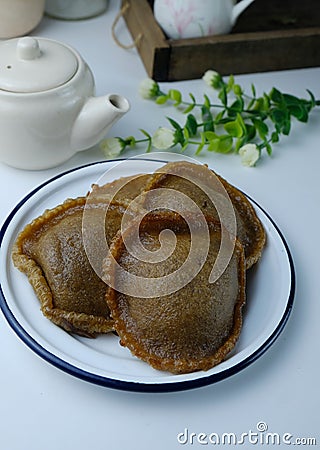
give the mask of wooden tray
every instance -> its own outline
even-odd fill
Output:
[[[191,39],[171,40],[167,38],[155,20],[153,13],[153,0],[122,0],[122,9],[124,18],[149,76],[157,81],[170,81],[200,78],[207,69],[213,69],[224,75],[300,68],[320,66],[320,13],[319,0],[256,0],[240,17],[231,34],[225,35]]]

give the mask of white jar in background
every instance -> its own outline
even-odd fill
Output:
[[[45,3],[45,0],[0,0],[0,39],[6,39],[14,37],[22,36],[29,33],[31,31],[39,24],[43,16]]]
[[[238,16],[255,0],[242,0],[236,3],[236,0],[155,0],[154,5],[154,12],[155,18],[168,37],[172,39],[182,39],[229,33],[236,22]]]
[[[109,0],[46,0],[45,9],[46,14],[55,18],[67,20],[79,20],[88,18],[96,16],[102,13],[106,10],[108,6]]]

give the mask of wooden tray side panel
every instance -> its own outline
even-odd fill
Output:
[[[318,50],[320,45],[320,30],[308,30],[301,30],[293,36],[284,32],[278,32],[241,35],[241,39],[234,35],[226,36],[222,38],[199,43],[196,49],[181,40],[172,44],[170,64],[167,81],[200,78],[207,69],[213,69],[224,75],[273,71],[306,67],[320,66],[320,54]],[[156,74],[160,78],[162,74]]]
[[[266,7],[264,0],[256,0],[251,9],[246,10],[232,33],[222,36],[212,36],[193,39],[171,40],[166,37],[154,18],[152,0],[122,0],[122,5],[130,5],[123,16],[134,40],[140,35],[142,36],[137,45],[137,49],[144,64],[148,75],[156,81],[171,81],[200,78],[207,69],[214,69],[224,75],[260,72],[320,66],[320,10],[308,11],[308,3],[314,5],[316,0],[305,0],[303,6],[299,0],[268,0],[266,15],[262,14]],[[253,31],[255,26],[260,31]],[[266,29],[267,25],[271,28]]]
[[[155,21],[151,7],[146,0],[122,0],[122,4],[123,16],[134,41],[137,39],[137,49],[144,64],[148,74],[151,78],[155,77],[155,68],[161,79],[167,79],[169,70],[170,56],[171,47],[167,42],[165,37],[160,28]]]

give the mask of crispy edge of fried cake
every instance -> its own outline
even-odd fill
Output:
[[[219,175],[216,174],[219,179],[224,186],[234,206],[237,210],[241,218],[246,218],[245,223],[254,231],[255,241],[249,253],[246,253],[246,269],[248,269],[258,262],[262,255],[263,250],[266,244],[266,233],[262,223],[258,217],[256,212],[252,204],[246,195]]]

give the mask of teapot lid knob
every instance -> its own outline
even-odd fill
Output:
[[[20,38],[17,44],[17,55],[19,59],[26,60],[33,60],[38,58],[41,54],[39,43],[37,39],[30,37],[22,37],[24,38]]]
[[[26,36],[0,42],[0,59],[1,63],[0,72],[0,92],[3,90],[8,92],[21,93],[30,93],[46,91],[63,85],[73,78],[79,69],[80,57],[73,49],[57,41],[48,39]]]

